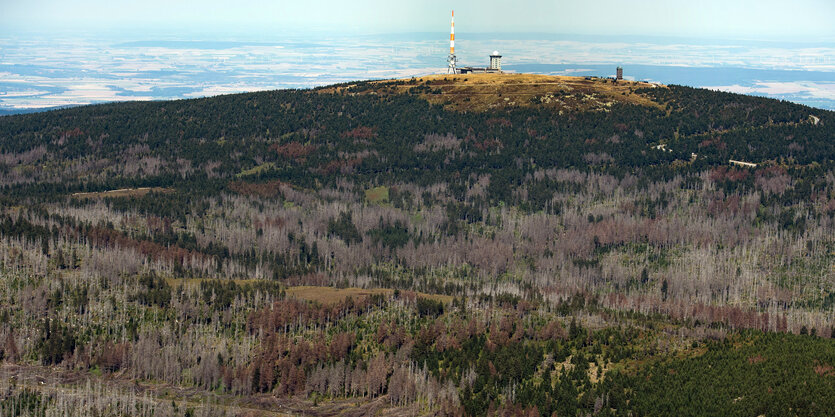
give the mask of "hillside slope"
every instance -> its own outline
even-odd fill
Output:
[[[823,414],[834,405],[835,327],[835,113],[773,100],[683,87],[508,73],[357,82],[301,91],[285,90],[166,102],[107,104],[0,118],[0,359],[0,414],[24,408],[31,414],[202,415],[487,415],[669,415]]]

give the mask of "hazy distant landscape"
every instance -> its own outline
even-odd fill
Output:
[[[75,34],[44,36],[26,35],[0,36],[0,114],[104,102],[193,98],[222,94],[288,88],[306,88],[361,79],[388,79],[445,72],[446,41],[443,33],[379,35],[320,35],[309,37],[270,34],[222,35],[158,35],[151,33],[81,35]],[[624,66],[627,79],[693,86],[776,98],[825,109],[835,109],[835,43],[806,43],[703,40],[682,38],[578,36],[545,34],[481,34],[459,35],[457,51],[462,64],[485,65],[487,53],[498,49],[504,56],[504,66],[507,71],[562,75],[587,75],[612,76],[617,65]]]

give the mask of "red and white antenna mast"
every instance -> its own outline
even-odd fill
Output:
[[[451,26],[450,37],[450,52],[448,58],[448,73],[456,74],[456,69],[457,57],[455,56],[454,47],[454,9],[452,12]]]

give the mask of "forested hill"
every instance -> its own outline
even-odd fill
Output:
[[[0,414],[5,415],[318,415],[827,415],[835,408],[835,194],[835,113],[776,100],[682,87],[604,79],[511,74],[477,74],[347,83],[310,90],[280,90],[181,101],[114,103],[0,118]]]
[[[724,166],[732,159],[790,171],[793,175],[825,168],[835,157],[833,113],[775,100],[679,87],[565,77],[492,75],[444,76],[385,82],[364,82],[304,91],[286,90],[168,102],[108,104],[0,118],[0,182],[9,196],[36,184],[57,194],[135,186],[182,186],[186,183],[210,183],[213,190],[229,186],[228,180],[279,180],[304,188],[332,187],[340,177],[366,186],[407,181],[426,185],[448,180],[451,190],[462,190],[476,177],[489,174],[492,179],[484,197],[485,202],[529,205],[534,210],[544,208],[547,199],[536,191],[544,187],[543,179],[527,178],[538,170],[572,168],[623,177],[629,174],[652,180]],[[530,198],[513,197],[514,185],[529,190]]]

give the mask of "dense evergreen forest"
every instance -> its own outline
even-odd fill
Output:
[[[165,102],[106,104],[0,118],[0,414],[16,416],[77,415],[543,415],[832,415],[835,397],[835,113],[775,100],[683,87],[603,80],[504,74],[347,83],[311,90],[284,90]]]

